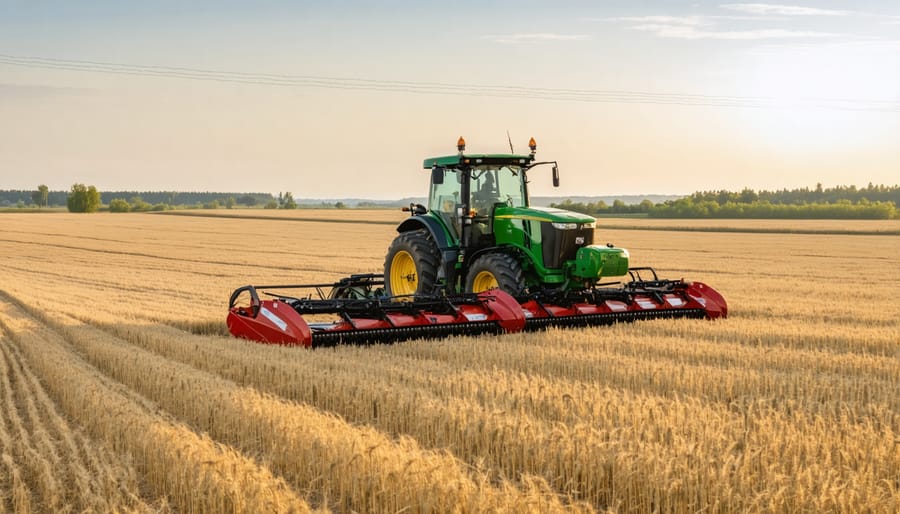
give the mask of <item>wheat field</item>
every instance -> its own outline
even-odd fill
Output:
[[[686,226],[686,222],[638,220],[602,222],[595,241],[628,247],[635,266],[653,265],[664,277],[700,280],[718,289],[730,303],[728,320],[660,320],[595,328],[415,341],[383,346],[307,350],[256,344],[228,337],[224,321],[230,291],[245,284],[323,282],[354,273],[379,271],[402,212],[334,210],[250,218],[245,210],[224,216],[177,216],[153,214],[2,214],[0,224],[0,512],[715,512],[900,512],[900,236],[871,234],[898,231],[900,222],[690,222],[712,232],[652,230]],[[798,228],[809,233],[777,233]]]

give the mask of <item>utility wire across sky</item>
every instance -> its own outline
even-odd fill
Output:
[[[876,100],[821,98],[793,98],[788,100],[770,97],[736,96],[722,96],[698,94],[656,93],[639,91],[545,88],[514,85],[485,85],[383,80],[360,78],[346,78],[322,76],[255,73],[157,65],[144,65],[0,54],[0,65],[94,73],[99,73],[210,81],[228,83],[303,88],[314,88],[440,95],[475,96],[594,103],[646,104],[746,108],[800,108],[884,112],[900,112],[900,100]]]

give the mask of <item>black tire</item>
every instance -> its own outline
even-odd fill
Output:
[[[389,247],[385,260],[384,267],[385,295],[391,296],[402,294],[412,294],[431,295],[437,292],[437,278],[441,260],[440,253],[430,233],[425,228],[401,233],[397,236]],[[415,267],[417,286],[414,292],[404,291],[402,287],[396,287],[392,282],[391,268],[397,254],[405,251],[411,257]]]
[[[525,290],[525,284],[524,273],[520,264],[512,255],[504,253],[490,253],[477,258],[469,270],[466,277],[466,292],[482,292],[474,290],[484,288],[475,286],[480,273],[483,278],[488,274],[492,275],[500,289],[514,296],[522,295]]]

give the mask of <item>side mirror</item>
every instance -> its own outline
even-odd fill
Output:
[[[559,179],[559,173],[557,165],[553,164],[555,165],[552,168],[552,178],[553,186],[555,187],[559,187],[560,180]]]
[[[431,180],[432,184],[436,184],[438,185],[443,184],[444,180],[444,167],[433,166],[431,173]]]

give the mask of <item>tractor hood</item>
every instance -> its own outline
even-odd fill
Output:
[[[595,223],[596,219],[588,215],[565,210],[547,207],[497,207],[495,211],[495,219],[525,219],[533,221],[556,223],[575,223],[581,225]]]

